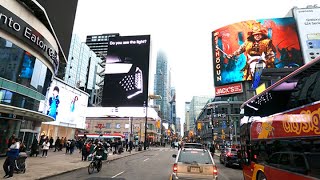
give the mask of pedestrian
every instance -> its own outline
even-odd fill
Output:
[[[47,157],[47,154],[50,147],[50,143],[48,139],[46,139],[44,143],[42,145],[42,158],[45,154],[45,157]]]
[[[82,159],[80,160],[85,161],[87,160],[88,153],[87,148],[87,146],[86,148],[87,142],[82,148],[81,150],[82,154]]]
[[[31,146],[31,150],[30,157],[33,157],[31,156],[36,155],[36,158],[38,156],[39,152],[39,147],[38,142],[36,137],[35,136],[33,142]]]
[[[74,153],[73,152],[75,147],[75,142],[72,138],[72,140],[70,140],[70,150],[69,148],[70,152],[70,155]]]
[[[50,145],[50,150],[53,146],[53,142],[54,143],[53,137],[50,137],[50,141],[49,139]]]
[[[60,140],[58,136],[55,142],[55,148],[54,152],[56,152],[57,148],[59,152],[60,146]]]
[[[130,139],[129,144],[129,152],[131,153],[133,147],[133,143]]]
[[[19,155],[19,151],[20,145],[16,138],[12,138],[12,142],[11,140],[10,145],[11,143],[10,148],[9,146],[6,156],[7,154],[7,157],[3,165],[3,168],[5,172],[5,174],[4,178],[8,178],[13,177],[14,165],[15,164],[14,162]]]
[[[15,139],[16,139],[16,135],[15,134],[11,134],[13,135],[9,138],[8,143],[8,147],[9,149],[12,144],[12,140]]]
[[[70,145],[71,143],[69,139],[66,143],[65,148],[66,146],[66,153],[64,154],[68,154],[70,150]]]

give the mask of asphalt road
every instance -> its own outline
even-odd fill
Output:
[[[89,175],[87,169],[87,168],[82,169],[50,178],[47,178],[54,180],[59,179],[63,180],[67,179],[88,180],[150,180],[168,180],[170,176],[172,170],[172,166],[174,162],[172,155],[177,153],[177,149],[163,148],[155,148],[146,152],[137,154],[113,161],[109,163],[104,163],[102,169],[99,173],[95,171],[93,174]],[[241,169],[233,168],[227,168],[220,164],[217,157],[215,157],[216,165],[217,163],[219,180],[243,180]]]

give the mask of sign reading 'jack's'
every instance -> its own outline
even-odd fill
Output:
[[[232,84],[223,86],[215,87],[215,95],[218,96],[227,95],[241,93],[243,92],[242,84],[240,83],[236,83],[238,84]]]

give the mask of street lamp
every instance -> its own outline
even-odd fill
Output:
[[[147,117],[148,119],[147,115],[148,109],[148,105],[145,104],[144,105],[146,109],[145,124],[145,133],[144,146],[144,150],[146,150],[147,144],[146,145],[147,141]],[[150,99],[154,99],[156,100],[161,99],[163,98],[159,95],[149,95],[148,97],[148,101],[147,99],[148,103],[146,104],[148,104]]]

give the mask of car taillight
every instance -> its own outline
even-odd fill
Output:
[[[232,154],[233,153],[229,152],[225,155],[230,156],[232,156]]]
[[[176,162],[173,166],[173,172],[176,173],[177,173],[178,167]]]
[[[217,175],[218,174],[217,167],[215,166],[213,166],[213,175]]]

